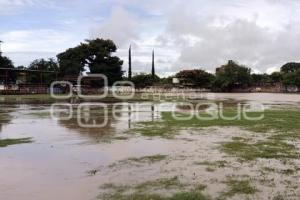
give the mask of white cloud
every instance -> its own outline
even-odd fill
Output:
[[[52,5],[53,5],[54,1],[52,0],[0,0],[0,16],[3,15],[9,15],[16,14],[23,11],[22,10],[27,7],[38,6],[42,6],[46,7]]]
[[[132,41],[136,39],[138,39],[137,27],[138,25],[137,20],[134,15],[131,14],[126,10],[120,7],[117,7],[117,8],[113,10],[111,15],[109,19],[102,21],[105,24],[99,25],[101,27],[94,27],[91,29],[91,33],[90,33],[92,38],[100,37],[101,38],[109,38],[113,40],[120,46],[127,45],[127,47],[131,40]]]
[[[19,30],[0,33],[1,40],[5,41],[2,45],[2,51],[7,55],[11,57],[16,65],[27,65],[33,60],[38,58],[51,57],[55,57],[57,53],[64,51],[66,49],[79,44],[79,41],[81,41],[85,38],[81,38],[77,35],[73,35],[72,33],[68,32],[49,29],[44,29],[40,30]]]

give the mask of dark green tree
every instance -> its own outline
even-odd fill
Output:
[[[60,76],[69,75],[78,75],[84,71],[85,67],[89,68],[91,74],[102,74],[107,76],[110,85],[117,81],[122,79],[123,72],[122,67],[123,61],[119,58],[111,54],[116,52],[117,48],[112,40],[96,39],[94,40],[86,40],[86,43],[82,43],[78,46],[74,48],[69,49],[62,53],[57,56],[59,61],[60,69]]]
[[[203,70],[199,69],[195,69],[193,70],[183,70],[177,73],[175,76],[180,79],[186,83],[188,83],[194,85],[198,87],[206,88],[210,88],[211,87],[214,80],[214,75],[211,74]]]
[[[5,70],[1,70],[0,73],[1,73],[0,80],[0,84],[1,82],[3,83],[7,81],[7,82],[11,83],[15,82],[16,78],[16,74],[15,71],[7,71],[8,78],[7,76],[7,78],[3,77],[6,76],[6,72]],[[13,63],[8,57],[4,56],[3,57],[1,52],[0,54],[0,68],[5,68],[14,69],[14,67]]]
[[[272,83],[272,84],[281,83],[283,79],[282,73],[278,72],[274,72],[270,75],[270,79]]]
[[[155,75],[153,79],[153,77],[152,74],[138,74],[140,75],[136,75],[132,77],[132,81],[135,85],[136,88],[143,88],[149,86],[153,86],[154,83],[159,82],[160,78],[159,77]]]
[[[229,61],[227,64],[217,69],[216,78],[214,84],[214,89],[220,91],[227,91],[227,92],[231,91],[235,89],[245,88],[250,86],[252,81],[251,76],[251,69],[246,67],[242,65],[240,65],[233,61]]]
[[[38,84],[42,83],[45,84],[49,84],[55,80],[56,78],[56,73],[58,73],[58,65],[56,61],[53,59],[51,58],[47,60],[43,59],[39,59],[35,60],[29,65],[28,69],[33,70],[44,71],[44,73],[38,72],[30,72],[30,74],[28,76],[28,81],[29,83]],[[47,73],[50,72],[52,73]]]
[[[288,87],[289,86],[298,86],[296,87],[300,88],[300,63],[291,62],[286,64],[281,67],[281,71],[283,75],[283,81],[282,81],[284,86]]]
[[[268,74],[264,73],[266,74],[251,74],[252,81],[252,85],[257,86],[264,86],[270,84],[272,82],[271,78]]]
[[[281,67],[281,72],[286,74],[287,73],[292,73],[297,71],[300,70],[300,63],[290,62],[291,63],[287,63]]]

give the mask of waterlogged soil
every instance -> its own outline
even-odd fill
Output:
[[[108,109],[107,114],[107,123],[102,127],[90,127],[105,122],[103,111],[93,104],[90,110],[77,104],[67,105],[55,105],[45,102],[36,103],[24,102],[20,100],[18,104],[2,102],[0,106],[0,140],[7,141],[18,141],[23,138],[30,138],[30,142],[18,143],[0,148],[0,199],[11,200],[21,199],[26,200],[42,200],[63,199],[67,200],[98,199],[191,199],[195,198],[204,199],[300,199],[300,160],[298,156],[300,146],[299,137],[288,137],[277,141],[289,145],[293,145],[292,157],[273,156],[269,157],[255,157],[251,159],[246,159],[238,154],[223,150],[226,145],[236,142],[254,144],[258,141],[269,141],[269,137],[274,134],[274,130],[261,133],[243,129],[243,127],[231,126],[222,127],[218,126],[196,127],[178,129],[171,137],[151,136],[143,136],[133,131],[142,123],[146,121],[162,121],[161,112],[169,112],[175,109],[183,109],[175,103],[105,103]],[[211,94],[207,98],[211,101],[233,104],[237,102],[258,102],[266,105],[284,109],[288,107],[300,108],[300,95],[256,94]],[[262,151],[268,151],[268,148],[258,148],[252,147]],[[80,122],[88,127],[80,126]],[[51,114],[51,107],[55,110]]]

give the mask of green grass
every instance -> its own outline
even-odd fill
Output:
[[[185,186],[185,185],[180,182],[177,176],[172,178],[166,178],[149,181],[133,186],[122,185],[118,186],[113,184],[106,184],[100,187],[108,192],[99,195],[99,199],[106,200],[209,200],[210,198],[202,194],[202,190],[206,189],[206,186],[199,184],[193,189],[189,191],[183,191]],[[163,189],[165,190],[164,195],[152,193],[154,191],[161,190]],[[179,192],[174,193],[174,189]],[[173,190],[173,192],[168,192],[168,190]]]
[[[163,137],[172,137],[177,134],[180,130],[197,129],[205,127],[238,127],[250,131],[260,133],[268,133],[268,137],[263,140],[257,141],[251,141],[251,138],[237,137],[233,137],[231,142],[221,143],[221,150],[228,154],[239,157],[244,160],[255,160],[256,158],[277,159],[282,159],[286,158],[288,159],[299,158],[299,151],[294,144],[286,142],[289,140],[300,139],[300,110],[297,108],[293,109],[288,109],[266,110],[264,113],[264,118],[258,121],[247,120],[243,118],[235,120],[225,120],[221,118],[205,121],[199,119],[195,117],[188,120],[175,120],[171,112],[166,112],[162,113],[162,118],[158,120],[149,122],[140,122],[133,131],[142,135],[150,137],[156,136]],[[224,111],[224,116],[232,116],[236,115],[236,110],[227,107]],[[252,117],[261,115],[261,112],[252,112],[247,114]],[[186,114],[181,114],[182,116],[186,116]]]
[[[136,158],[135,157],[126,159],[125,160],[121,160],[110,165],[109,167],[114,167],[119,165],[132,164],[150,164],[154,163],[159,162],[168,158],[168,156],[167,155],[163,155],[157,154],[158,155],[147,156]]]
[[[0,148],[2,147],[6,147],[12,145],[22,144],[26,143],[30,143],[34,142],[32,140],[32,138],[21,138],[17,139],[0,139]]]
[[[177,120],[173,117],[171,112],[163,112],[160,120],[153,121],[143,122],[138,123],[136,128],[132,131],[134,131],[141,134],[147,136],[159,136],[168,137],[175,134],[179,132],[179,130],[184,130],[188,128],[196,128],[218,126],[225,127],[229,127],[234,126],[244,128],[244,129],[256,132],[275,132],[273,136],[275,138],[300,138],[299,129],[300,131],[300,110],[296,109],[292,110],[290,109],[282,110],[266,110],[264,113],[264,118],[258,121],[253,121],[243,118],[236,120],[225,120],[219,117],[219,118],[211,120],[202,120],[195,117],[191,119],[187,120]],[[233,109],[227,109],[223,112],[225,116],[235,116],[237,112]],[[263,113],[259,112],[252,112],[247,115],[253,117],[258,117]],[[178,114],[178,116],[186,117],[186,114]],[[202,114],[203,117],[206,114]]]
[[[259,141],[252,143],[248,143],[241,141],[234,141],[223,143],[221,149],[225,152],[243,159],[244,160],[254,160],[257,158],[264,158],[268,159],[275,158],[273,159],[294,158],[299,158],[299,154],[295,146],[291,144],[288,144],[282,141],[272,141],[268,140],[266,141]]]
[[[231,180],[227,182],[228,187],[228,191],[224,193],[223,193],[222,197],[231,197],[238,194],[244,194],[249,195],[253,194],[257,192],[257,189],[251,185],[250,181],[248,180]]]
[[[221,168],[226,167],[226,166],[228,163],[227,161],[223,160],[219,161],[216,161],[212,162],[208,161],[198,162],[194,162],[195,165],[204,165],[208,166]]]
[[[154,189],[152,188],[161,189],[165,189],[178,188],[183,187],[185,186],[181,183],[180,182],[177,176],[176,176],[172,178],[165,178],[159,179],[152,181],[148,181],[137,186],[134,188],[137,189],[139,191],[144,191],[148,189]]]
[[[205,196],[200,192],[196,192],[194,191],[192,192],[187,192],[177,193],[170,197],[168,197],[156,194],[145,194],[141,193],[125,194],[116,193],[102,197],[103,200],[207,200],[211,199]]]
[[[52,98],[50,94],[31,94],[27,95],[3,95],[3,102],[6,103],[51,103],[58,101],[69,101],[68,99],[66,100],[59,100]],[[102,99],[99,99],[103,102],[114,102],[127,101],[134,102],[145,101],[149,101],[154,100],[150,98],[148,99],[143,99],[141,94],[135,94],[134,97],[128,100],[117,99],[110,94],[108,96]],[[73,98],[77,98],[77,96],[73,94]],[[86,100],[82,98],[79,100],[83,101]],[[88,101],[94,101],[89,99]],[[63,96],[61,95],[56,95],[59,96]],[[65,96],[67,95],[62,95]]]

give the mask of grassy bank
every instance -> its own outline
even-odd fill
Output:
[[[30,143],[34,142],[32,140],[32,138],[21,138],[17,139],[0,139],[0,148],[2,147],[6,147],[12,145],[22,144],[26,143]]]

